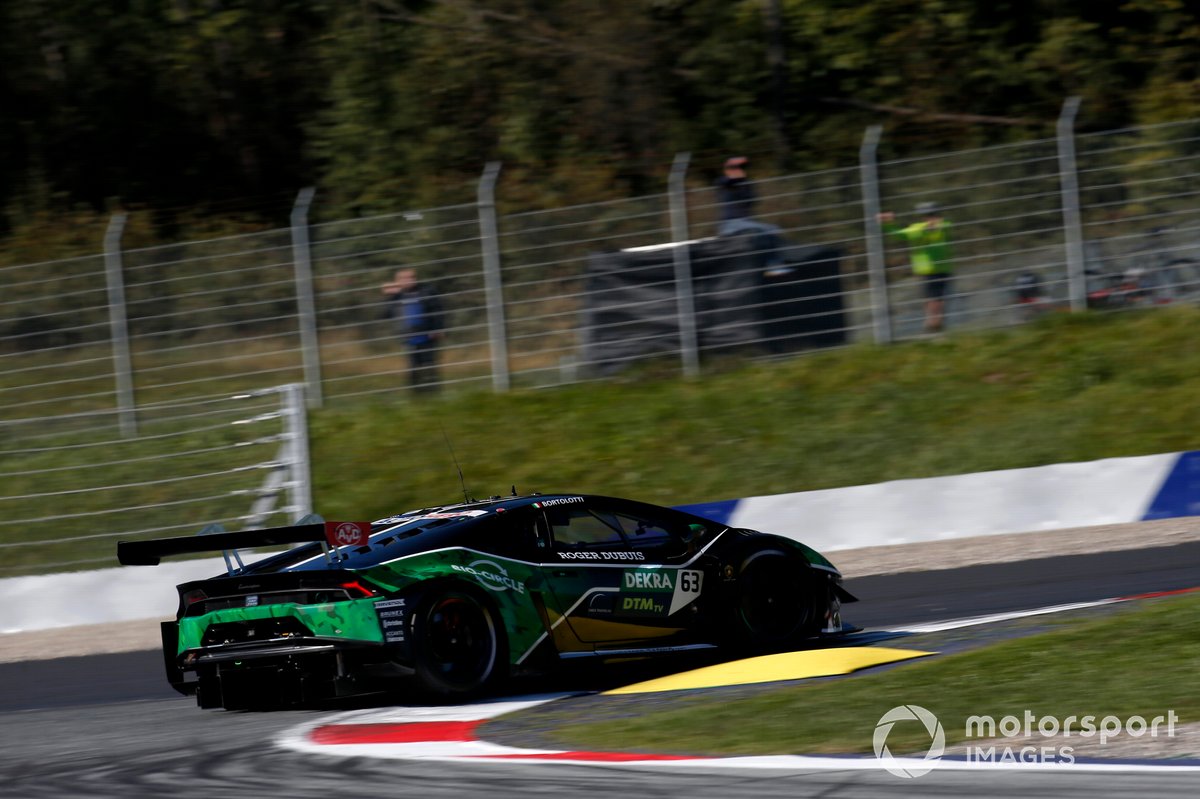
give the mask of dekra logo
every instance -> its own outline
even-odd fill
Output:
[[[657,571],[626,571],[624,575],[624,587],[628,589],[634,589],[654,591],[672,591],[674,586],[669,573]]]

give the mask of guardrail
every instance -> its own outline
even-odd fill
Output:
[[[226,397],[144,406],[138,437],[123,436],[115,411],[35,418],[0,424],[0,576],[47,569],[88,568],[114,563],[116,538],[160,537],[190,533],[214,522],[245,530],[263,527],[272,519],[289,523],[312,511],[303,386],[293,384]]]

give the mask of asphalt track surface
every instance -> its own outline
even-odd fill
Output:
[[[571,765],[466,765],[308,756],[275,748],[272,742],[280,732],[326,713],[312,710],[265,713],[235,713],[197,710],[191,698],[177,696],[165,685],[158,652],[133,653],[0,664],[0,797],[126,797],[194,795],[240,799],[244,797],[379,797],[548,796],[609,797],[613,795],[713,797],[751,796],[784,797],[970,796],[974,799],[1003,796],[1126,797],[1200,795],[1200,775],[1148,773],[1108,774],[1027,771],[986,773],[935,771],[916,780],[902,780],[882,771],[733,772],[728,770],[668,772],[651,768]],[[846,618],[870,629],[1190,587],[1200,584],[1200,542],[1180,546],[851,579],[847,585],[863,601],[847,608]]]

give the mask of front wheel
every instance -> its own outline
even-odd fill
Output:
[[[438,696],[464,695],[479,692],[497,679],[504,667],[503,633],[490,607],[469,591],[448,588],[437,591],[422,602],[414,619],[413,635],[416,677],[424,689]]]
[[[806,565],[778,550],[766,550],[752,554],[744,561],[738,574],[733,607],[732,632],[734,645],[755,651],[770,651],[785,647],[800,638],[814,633],[820,628],[821,616],[817,595],[810,571]]]

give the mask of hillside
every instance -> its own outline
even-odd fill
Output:
[[[0,7],[0,96],[8,112],[0,120],[0,238],[0,257],[19,263],[67,255],[80,224],[102,224],[109,211],[149,209],[167,241],[186,229],[194,237],[215,221],[285,222],[296,191],[310,184],[322,189],[317,212],[332,218],[460,201],[457,188],[475,182],[485,161],[500,159],[520,192],[522,207],[658,192],[674,152],[691,151],[697,167],[712,171],[732,151],[746,152],[766,174],[852,163],[866,125],[883,124],[896,156],[1051,136],[1064,98],[1082,96],[1084,129],[1106,129],[1186,118],[1195,112],[1197,8],[1178,2],[1050,3],[1037,0],[988,4],[960,0],[857,3],[852,13],[835,0],[657,0],[629,3],[438,0],[145,2],[134,5],[62,0],[11,0]]]

